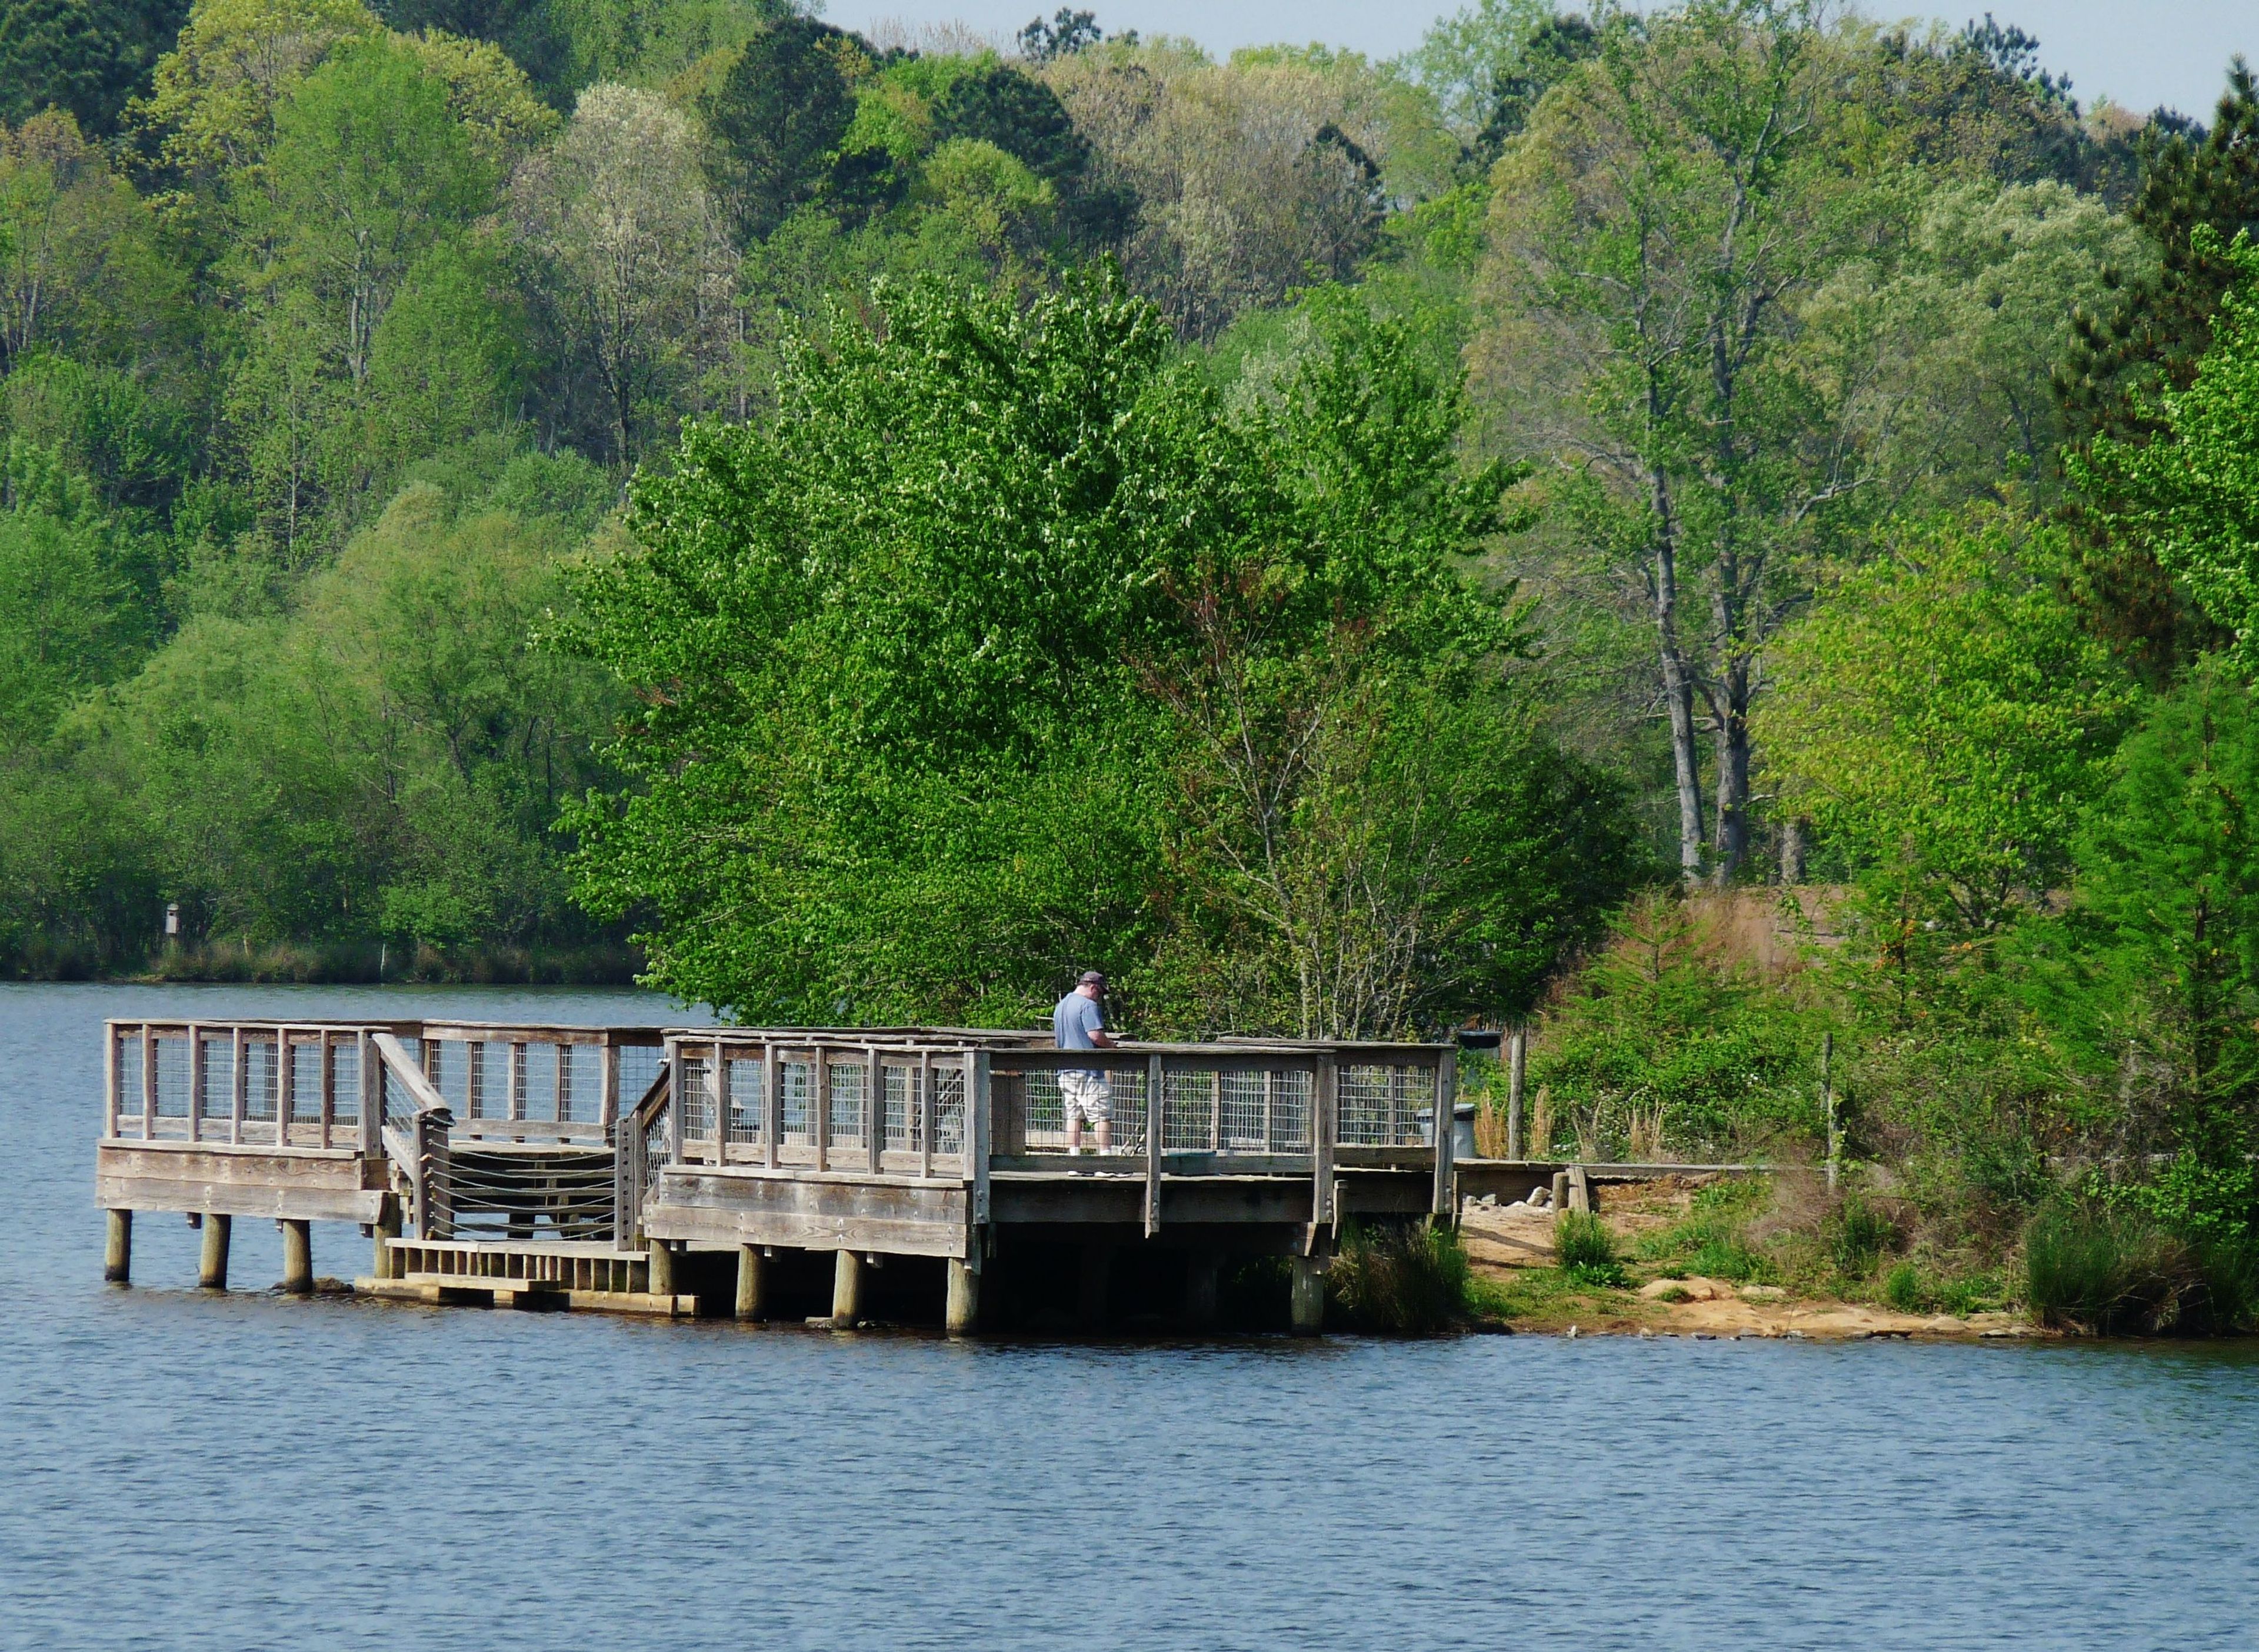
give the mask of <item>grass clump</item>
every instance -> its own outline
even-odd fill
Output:
[[[1635,1250],[1641,1259],[1666,1264],[1659,1271],[1666,1278],[1688,1273],[1739,1282],[1771,1282],[1776,1271],[1771,1260],[1749,1241],[1748,1221],[1762,1209],[1771,1192],[1762,1181],[1749,1179],[1716,1182],[1696,1191],[1686,1220],[1641,1236]]]
[[[1618,1289],[1628,1283],[1611,1232],[1598,1214],[1573,1211],[1562,1213],[1555,1221],[1554,1243],[1557,1266],[1578,1284]]]
[[[1882,1301],[1897,1311],[1912,1314],[1946,1313],[1961,1318],[2002,1307],[2007,1294],[2005,1282],[1998,1273],[1982,1271],[1942,1278],[1933,1275],[1912,1260],[1903,1260],[1890,1268],[1880,1286]]]
[[[1828,1259],[1845,1278],[1863,1278],[1872,1273],[1883,1256],[1903,1242],[1899,1228],[1888,1214],[1867,1199],[1856,1193],[1847,1194],[1822,1222],[1822,1240]]]
[[[2235,1332],[2259,1325],[2259,1245],[2246,1238],[2206,1242],[2179,1237],[2141,1212],[2090,1205],[2064,1205],[2044,1210],[2033,1219],[2024,1235],[2024,1281],[2027,1307],[2044,1323],[2103,1335]]]
[[[1430,1335],[1462,1321],[1470,1305],[1467,1259],[1456,1235],[1445,1228],[1418,1223],[1353,1225],[1346,1230],[1328,1276],[1332,1296],[1354,1329],[1398,1335]]]

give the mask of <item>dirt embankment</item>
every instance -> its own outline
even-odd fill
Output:
[[[1735,1283],[1694,1275],[1657,1278],[1656,1269],[1628,1264],[1626,1289],[1582,1285],[1554,1271],[1553,1213],[1524,1207],[1471,1204],[1462,1211],[1461,1235],[1475,1277],[1492,1289],[1515,1330],[1577,1334],[1682,1335],[1698,1337],[1760,1336],[1847,1340],[1876,1337],[1980,1339],[2042,1335],[2019,1314],[1992,1312],[1963,1316],[1903,1313],[1887,1307],[1793,1292],[1778,1286]],[[1677,1178],[1628,1188],[1609,1187],[1601,1198],[1601,1214],[1628,1255],[1644,1233],[1668,1228],[1686,1218],[1695,1183]]]

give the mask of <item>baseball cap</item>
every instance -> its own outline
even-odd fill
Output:
[[[1079,977],[1078,985],[1104,985],[1106,979],[1101,971],[1086,971]]]

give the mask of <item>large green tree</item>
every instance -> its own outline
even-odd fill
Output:
[[[1500,477],[1457,474],[1447,393],[1415,374],[1404,344],[1355,330],[1275,416],[1227,419],[1199,375],[1171,366],[1164,320],[1103,274],[1077,279],[1026,311],[934,288],[882,295],[883,334],[848,323],[792,363],[773,421],[692,434],[670,475],[638,490],[635,551],[589,576],[581,638],[643,702],[616,750],[639,788],[581,810],[584,898],[605,913],[647,909],[653,979],[681,993],[759,1017],[1022,1019],[1093,963],[1119,974],[1155,1020],[1182,1026],[1217,1016],[1303,1032],[1393,1029],[1530,990],[1608,891],[1622,837],[1608,789],[1537,740],[1500,737],[1511,709],[1495,673],[1511,630],[1450,566],[1493,520]]]

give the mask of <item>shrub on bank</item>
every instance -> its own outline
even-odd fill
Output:
[[[1622,1287],[1628,1281],[1611,1233],[1601,1218],[1594,1214],[1571,1211],[1563,1213],[1556,1219],[1554,1242],[1557,1265],[1578,1283],[1606,1287]]]
[[[1422,1223],[1354,1224],[1346,1230],[1328,1276],[1333,1298],[1351,1328],[1385,1334],[1426,1336],[1446,1328],[1463,1319],[1467,1304],[1468,1264],[1457,1235],[1447,1229]]]

